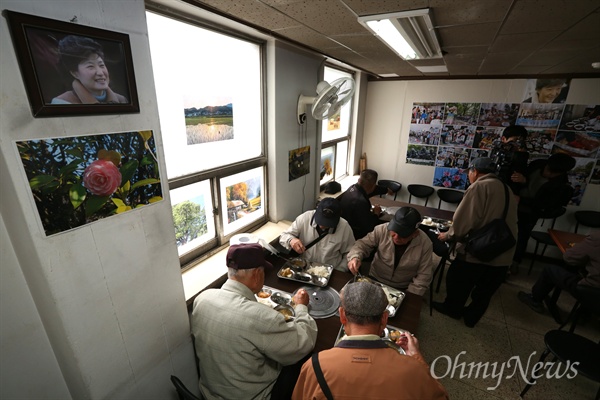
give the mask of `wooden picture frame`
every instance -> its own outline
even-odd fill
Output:
[[[134,113],[139,112],[139,105],[129,38],[127,34],[116,32],[5,10],[3,14],[8,22],[16,55],[24,82],[33,117],[53,117],[87,115]]]

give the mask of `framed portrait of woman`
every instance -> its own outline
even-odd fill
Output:
[[[7,19],[20,69],[31,108],[34,117],[133,113],[140,112],[129,38],[127,34],[66,22],[5,10],[3,14]]]

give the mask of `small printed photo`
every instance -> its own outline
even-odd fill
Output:
[[[558,78],[560,79],[531,79],[527,80],[525,91],[523,98],[523,103],[565,103],[569,91],[571,79]]]
[[[517,125],[521,125],[526,127],[541,128],[558,128],[564,109],[564,104],[522,104],[516,122]]]
[[[444,120],[444,124],[449,125],[476,125],[481,107],[481,103],[447,103],[446,110],[446,114]]]
[[[188,108],[184,108],[184,114],[186,130],[187,145],[193,145],[234,139],[233,114],[233,105],[231,101],[223,100],[212,100],[216,103],[206,103],[206,98],[201,98],[193,99],[186,98],[186,103],[195,105]]]
[[[475,126],[459,125],[445,125],[442,129],[440,136],[440,145],[448,145],[464,147],[471,147],[474,140],[476,128]]]
[[[562,152],[574,157],[580,157],[593,158],[597,156],[600,145],[600,133],[572,131],[561,131],[559,130],[552,149],[552,153]]]
[[[414,103],[412,109],[411,124],[426,124],[441,125],[443,120],[445,108],[445,103]]]
[[[471,151],[470,161],[471,163],[473,159],[478,158],[485,157],[489,157],[491,151],[483,149],[479,149],[473,148]]]
[[[588,181],[596,164],[595,159],[575,157],[576,163],[575,167],[568,172],[568,177],[569,183],[573,189],[573,194],[569,205],[579,206],[584,195]]]
[[[464,169],[468,168],[470,158],[471,150],[460,147],[444,147],[440,146],[438,149],[436,161],[434,165],[438,167],[457,168]]]
[[[490,126],[495,127],[506,127],[512,125],[514,125],[519,111],[519,104],[501,103],[482,103],[480,108],[479,119],[477,124],[486,127]]]
[[[491,150],[494,146],[495,142],[499,141],[505,128],[501,127],[483,127],[477,126],[476,131],[473,143],[473,148],[489,149]]]
[[[564,130],[594,132],[600,132],[600,105],[566,105],[560,124],[560,130]]]
[[[409,144],[417,144],[434,145],[438,145],[441,129],[441,125],[432,125],[428,124],[424,125],[416,124],[411,124],[409,131]]]
[[[468,169],[452,168],[440,167],[436,167],[434,173],[433,186],[448,188],[459,189],[465,189],[468,181],[467,175]]]
[[[310,172],[310,146],[304,147],[289,151],[289,182],[307,174]],[[332,173],[331,162],[332,162],[331,158],[326,157],[322,160],[322,164],[326,163],[328,165],[328,169],[324,169],[324,166],[322,165],[322,172],[321,180],[327,172]]]
[[[528,153],[545,154],[550,154],[552,149],[556,134],[556,129],[551,129],[527,128],[528,134],[526,140],[526,145]]]
[[[436,146],[430,146],[409,144],[408,147],[406,157],[406,163],[413,164],[428,166],[433,166],[436,158],[437,148]]]

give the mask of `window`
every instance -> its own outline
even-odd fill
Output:
[[[264,154],[262,83],[263,56],[261,43],[250,39],[222,33],[147,11],[149,39],[162,135],[175,226],[174,231],[182,266],[227,242],[232,234],[253,228],[266,222],[265,204],[266,158]]]
[[[347,102],[335,116],[322,121],[321,159],[320,182],[321,186],[334,179],[340,179],[348,174],[348,161],[349,141],[351,133],[351,124],[352,102]],[[330,83],[335,80],[344,77],[353,77],[353,75],[344,71],[325,66],[324,71],[324,80]]]

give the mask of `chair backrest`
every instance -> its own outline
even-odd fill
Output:
[[[440,209],[442,201],[452,204],[459,204],[462,200],[464,196],[464,192],[456,190],[450,189],[446,189],[442,188],[437,190],[437,194],[440,200],[439,199],[438,209]]]
[[[550,219],[552,220],[551,227],[553,229],[557,218],[565,214],[566,213],[566,209],[565,207],[561,207],[559,208],[548,210],[546,210],[541,213],[540,218],[545,219]],[[543,221],[542,224],[543,226]]]
[[[402,184],[396,181],[390,180],[378,180],[378,185],[385,187],[391,190],[394,194],[394,200],[396,200],[397,194],[401,189],[402,188]],[[384,195],[380,195],[381,198]]]
[[[195,395],[190,391],[187,388],[180,379],[175,376],[171,375],[170,380],[171,378],[171,381],[175,387],[179,398],[179,400],[202,400],[202,398],[200,398]]]
[[[406,187],[410,194],[409,197],[409,203],[410,203],[413,195],[419,198],[425,198],[425,206],[427,206],[428,198],[436,191],[433,187],[425,185],[417,184],[411,184]]]
[[[579,224],[589,227],[596,228],[600,228],[600,212],[598,211],[581,210],[574,213],[574,216],[576,220],[575,233],[577,233],[578,228]]]

